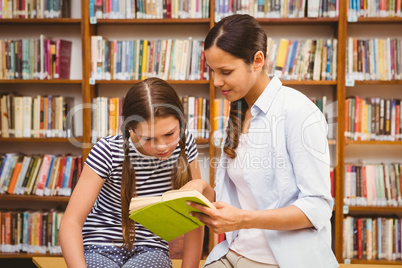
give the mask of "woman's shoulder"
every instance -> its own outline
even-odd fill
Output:
[[[292,112],[290,111],[299,112],[305,110],[314,111],[318,109],[318,108],[306,95],[299,91],[293,88],[285,86],[283,86],[282,89],[284,97],[284,105],[287,111]]]

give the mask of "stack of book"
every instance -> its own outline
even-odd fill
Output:
[[[149,77],[159,77],[165,80],[209,80],[209,69],[204,58],[204,42],[200,40],[194,40],[190,38],[185,40],[178,39],[174,40],[113,40],[109,41],[100,36],[91,36],[91,42],[92,46],[91,51],[91,78],[98,80],[104,79],[109,80],[113,79],[124,80],[142,80]]]
[[[353,97],[348,97],[345,101],[345,138],[352,140],[376,140],[395,141],[402,140],[402,118],[401,101],[396,99],[372,98],[363,99],[355,96]]]
[[[41,34],[39,39],[5,40],[0,40],[0,79],[70,79],[71,54],[72,48],[72,42],[67,40],[61,39],[51,40],[42,35]]]
[[[0,120],[0,137],[32,138],[51,137],[72,137],[74,130],[73,116],[68,114],[74,104],[74,100],[72,97],[58,96],[51,96],[53,95],[32,97],[30,96],[18,96],[13,94],[1,95],[0,109],[1,113]]]
[[[358,164],[346,164],[345,167],[344,194],[344,204],[352,206],[402,206],[402,166],[399,162],[392,164],[372,164],[368,165]]]
[[[271,38],[268,38],[267,43],[267,70],[268,75],[276,75],[282,80],[313,80],[317,81],[322,80],[336,80],[337,75],[336,68],[337,49],[337,39],[319,39],[315,40],[311,39],[301,40],[280,39],[278,42]]]
[[[58,231],[64,212],[54,209],[47,211],[0,211],[0,231],[2,235],[2,238],[0,246],[0,252],[11,253],[15,253],[20,252],[42,254],[48,253],[53,254],[61,254],[61,249],[58,238]]]
[[[0,157],[0,194],[14,194],[25,195],[54,196],[70,196],[76,184],[81,173],[82,165],[82,156],[72,156],[68,155],[58,156],[48,154],[44,155],[36,155],[30,156],[13,153],[8,153]]]

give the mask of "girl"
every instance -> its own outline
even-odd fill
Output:
[[[326,137],[327,126],[322,114],[310,100],[299,92],[283,85],[277,77],[269,78],[263,69],[266,61],[267,39],[265,32],[254,18],[248,15],[233,15],[223,19],[212,28],[205,39],[205,57],[213,75],[214,84],[231,104],[223,150],[216,176],[215,186],[217,210],[212,210],[193,203],[189,203],[203,213],[192,213],[216,233],[226,232],[226,240],[214,248],[206,262],[208,268],[217,267],[277,267],[286,268],[339,267],[331,249],[331,228],[330,221],[333,203],[330,192],[329,151]]]
[[[168,251],[168,243],[142,226],[129,219],[129,204],[133,196],[158,196],[169,190],[182,187],[195,189],[203,193],[213,201],[213,190],[201,178],[197,157],[197,150],[194,139],[185,129],[182,104],[174,89],[166,82],[157,78],[150,78],[135,84],[128,92],[123,103],[123,115],[122,134],[103,138],[94,146],[86,160],[81,176],[72,195],[60,226],[60,244],[68,267],[148,267],[172,267]],[[203,229],[199,228],[186,234],[184,240],[183,267],[198,267],[202,249]],[[191,247],[187,245],[191,240]]]

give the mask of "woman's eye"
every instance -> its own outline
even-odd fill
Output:
[[[164,136],[169,136],[173,135],[173,131],[172,133],[169,133]]]
[[[232,71],[226,71],[221,73],[223,73],[223,75],[227,75],[231,74]]]

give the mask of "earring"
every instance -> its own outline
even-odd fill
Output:
[[[133,130],[129,129],[128,131],[129,133],[133,132]]]

